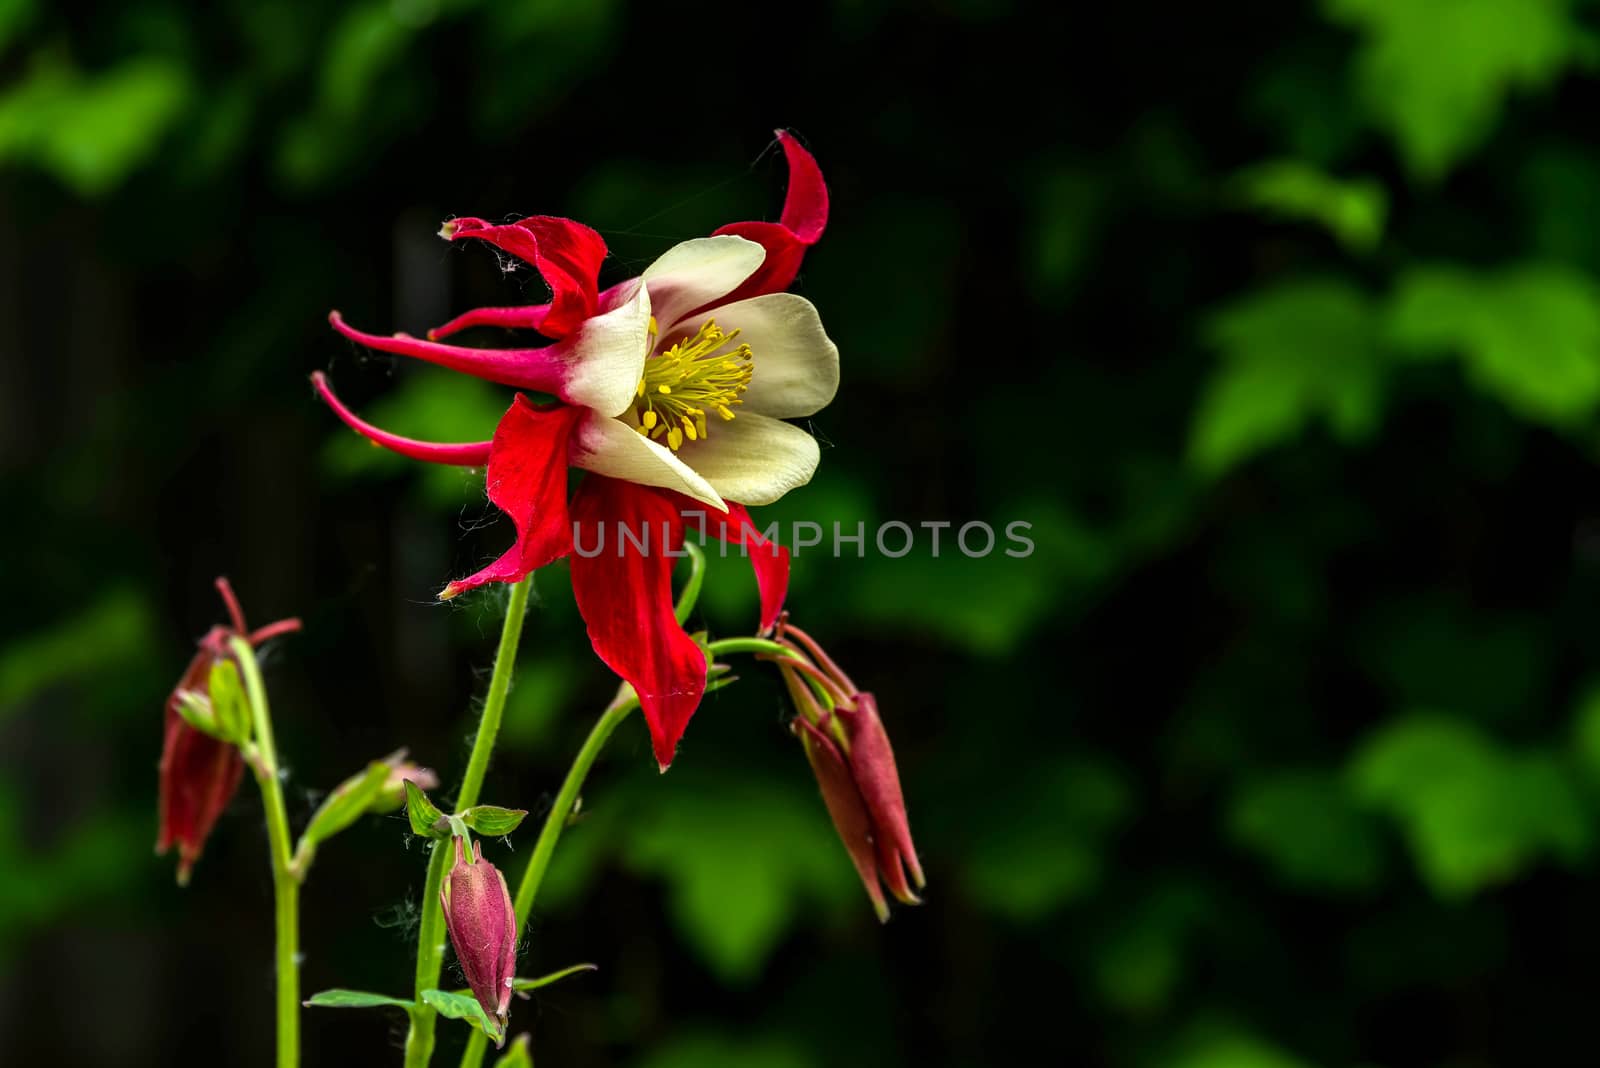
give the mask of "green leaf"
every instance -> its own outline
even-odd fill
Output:
[[[333,790],[313,816],[301,838],[314,847],[350,826],[365,813],[381,793],[391,771],[390,765],[382,761],[374,761],[361,773],[346,780]]]
[[[475,997],[434,989],[422,991],[422,1000],[447,1018],[464,1020],[483,1031],[489,1038],[498,1044],[504,1040],[498,1024],[487,1015]]]
[[[513,987],[515,991],[529,991],[543,987],[580,972],[597,971],[599,966],[591,963],[581,963],[542,976],[531,978],[519,978],[514,980]]]
[[[404,1009],[409,1013],[417,1009],[415,1002],[373,993],[343,989],[332,989],[316,993],[302,1004],[307,1007],[363,1008],[370,1007],[396,1007]]]
[[[1388,199],[1385,188],[1374,179],[1337,179],[1306,163],[1291,159],[1260,164],[1239,175],[1235,182],[1242,200],[1247,204],[1266,213],[1287,219],[1313,222],[1327,230],[1349,249],[1360,252],[1371,251],[1381,240],[1387,215]]]
[[[1363,439],[1377,426],[1385,372],[1378,349],[1379,319],[1369,296],[1345,281],[1326,279],[1286,283],[1249,296],[1213,314],[1203,330],[1209,344],[1219,350],[1223,360],[1205,387],[1191,430],[1188,461],[1205,474],[1218,475],[1250,456],[1295,437],[1318,418],[1342,441]]]
[[[212,663],[208,683],[211,712],[216,725],[216,737],[241,744],[249,740],[252,728],[252,718],[236,664],[231,659],[223,658]]]
[[[1494,272],[1480,272],[1442,265],[1415,268],[1400,279],[1388,313],[1388,335],[1395,344],[1420,357],[1454,356],[1461,360],[1470,382],[1527,419],[1560,428],[1574,426],[1591,416],[1600,400],[1600,287],[1588,276],[1563,266],[1526,264]]]
[[[1319,770],[1272,773],[1246,784],[1234,797],[1228,816],[1228,829],[1234,840],[1263,859],[1287,885],[1316,890],[1355,891],[1373,888],[1382,874],[1383,853],[1377,831],[1370,818],[1354,804],[1344,781],[1336,774]]]
[[[518,810],[489,805],[477,805],[457,814],[468,828],[480,835],[491,837],[496,837],[512,834],[527,816],[527,810]]]
[[[1389,813],[1402,826],[1422,875],[1440,897],[1457,898],[1519,876],[1538,859],[1547,855],[1571,865],[1589,852],[1593,832],[1578,792],[1567,769],[1550,753],[1507,751],[1470,724],[1433,715],[1414,715],[1379,729],[1360,749],[1350,767],[1350,780],[1358,800]]]
[[[449,821],[445,814],[433,804],[422,790],[409,780],[405,780],[406,808],[412,831],[416,835],[434,838],[442,838],[449,837],[451,833]]]
[[[1570,0],[1323,0],[1329,18],[1360,30],[1363,40],[1355,61],[1355,73],[1369,117],[1396,140],[1411,173],[1424,180],[1438,178],[1488,137],[1508,96],[1514,91],[1544,88],[1572,62],[1594,56],[1594,41],[1575,18]]]
[[[531,1036],[527,1033],[523,1033],[516,1038],[507,1052],[495,1060],[493,1068],[534,1068],[530,1050]]]

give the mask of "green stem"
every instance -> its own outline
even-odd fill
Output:
[[[790,648],[776,642],[753,637],[723,639],[709,643],[708,652],[713,660],[722,654],[741,653],[764,654],[800,659]]]
[[[557,844],[576,803],[588,773],[614,730],[639,703],[631,688],[625,688],[598,719],[570,767],[558,794],[546,816],[534,849],[519,884],[514,901],[514,912],[519,933],[523,930]],[[461,1068],[479,1068],[486,1050],[487,1038],[480,1032],[474,1031],[461,1061]]]
[[[675,617],[680,626],[685,624],[696,603],[702,587],[705,573],[705,557],[703,551],[691,542],[685,541],[683,547],[688,554],[691,564],[691,572],[675,605]]]
[[[298,896],[300,884],[293,872],[290,833],[267,695],[250,641],[236,636],[230,643],[242,673],[252,713],[257,760],[253,761],[266,815],[275,900],[275,931],[277,1068],[298,1068],[299,1054]]]
[[[414,996],[418,1005],[412,1014],[405,1050],[405,1068],[422,1068],[430,1062],[435,1042],[436,1010],[422,1002],[422,991],[438,988],[446,937],[439,892],[451,859],[451,838],[435,840],[429,864],[421,905]],[[512,586],[489,689],[465,775],[455,803],[456,811],[476,804],[500,727],[533,580],[532,574]]]

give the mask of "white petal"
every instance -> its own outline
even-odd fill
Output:
[[[811,415],[832,401],[839,383],[839,350],[827,336],[814,306],[802,297],[785,293],[765,295],[710,309],[708,313],[725,331],[740,330],[738,341],[749,344],[753,353],[752,374],[743,410],[783,418]]]
[[[562,358],[568,366],[562,397],[572,403],[584,405],[608,416],[615,416],[628,407],[635,395],[649,350],[649,324],[652,312],[649,290],[638,284],[636,292],[621,299],[613,309],[585,320],[575,334],[557,344],[564,350]]]
[[[651,303],[659,325],[668,329],[694,309],[728,295],[752,274],[764,262],[765,250],[760,244],[732,235],[687,240],[671,248],[646,269],[642,277],[651,292]]]
[[[819,446],[809,433],[794,425],[754,413],[740,412],[733,421],[708,420],[708,438],[685,445],[680,454],[723,498],[747,505],[762,505],[774,502],[790,490],[809,482],[820,460]]]
[[[608,477],[675,490],[725,512],[726,504],[709,483],[667,448],[652,441],[621,420],[590,411],[584,417],[570,443],[569,460],[573,465]]]

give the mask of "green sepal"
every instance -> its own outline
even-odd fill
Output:
[[[513,981],[513,989],[520,992],[529,991],[546,986],[580,972],[597,971],[599,967],[592,963],[580,963],[542,976],[530,978],[518,978]]]
[[[343,989],[331,989],[316,994],[302,1003],[304,1007],[362,1008],[371,1007],[399,1007],[413,1014],[417,1008],[416,1002],[368,992]]]
[[[531,1039],[530,1033],[524,1032],[513,1041],[511,1048],[494,1062],[493,1068],[533,1068],[533,1063],[529,1046]]]
[[[539,977],[517,978],[513,980],[513,989],[518,992],[526,992],[544,987],[574,974],[587,971],[598,971],[598,966],[591,963],[581,963]],[[470,990],[462,989],[454,992],[462,997],[470,994]]]
[[[448,1018],[464,1020],[482,1030],[498,1047],[504,1045],[504,1036],[498,1024],[487,1015],[475,997],[436,989],[422,991],[421,997],[424,1002],[437,1010],[439,1014]]]
[[[434,838],[447,838],[450,834],[449,823],[443,812],[434,805],[423,791],[409,780],[405,780],[406,808],[412,831],[416,835]]]
[[[252,727],[250,712],[237,667],[231,659],[219,658],[211,666],[208,684],[212,714],[216,723],[218,737],[236,744],[242,744],[250,740]]]
[[[382,791],[391,769],[385,762],[376,761],[369,764],[365,771],[346,780],[333,790],[315,813],[302,835],[302,841],[314,847],[347,828],[367,812]]]
[[[178,696],[177,710],[185,722],[196,730],[211,737],[224,741],[231,741],[223,733],[215,717],[210,700],[204,693],[193,691],[181,691]]]
[[[515,831],[528,814],[527,810],[510,809],[491,805],[479,805],[467,809],[457,814],[467,827],[480,836],[497,837],[507,835]]]
[[[732,684],[738,680],[739,676],[731,674],[731,666],[726,664],[712,663],[707,669],[707,683],[704,693],[708,694]]]

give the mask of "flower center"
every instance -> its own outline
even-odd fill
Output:
[[[714,412],[724,421],[735,418],[733,407],[743,404],[740,394],[746,391],[753,371],[751,346],[741,343],[730,349],[740,330],[725,333],[709,318],[695,333],[646,360],[635,403],[638,431],[653,440],[662,440],[675,452],[687,441],[703,440],[707,435],[707,412]]]

